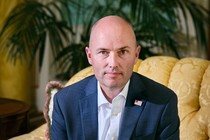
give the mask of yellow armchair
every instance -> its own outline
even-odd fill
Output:
[[[170,88],[177,94],[178,98],[178,105],[180,121],[181,121],[180,128],[180,140],[210,140],[210,61],[198,58],[187,58],[179,59],[171,57],[163,56],[157,56],[155,57],[151,57],[144,60],[139,60],[135,66],[134,71],[142,74]],[[12,140],[20,140],[29,139],[33,138],[37,140],[45,139],[45,131],[47,127],[46,123],[35,130],[27,134],[19,136],[12,138]],[[66,84],[66,86],[78,81],[94,73],[91,66],[82,70],[73,76]]]

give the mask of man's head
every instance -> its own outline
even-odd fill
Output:
[[[131,25],[125,20],[120,17],[116,16],[108,16],[103,18],[96,22],[92,28],[90,36],[89,47],[86,47],[86,52],[89,63],[93,66],[94,72],[97,79],[99,81],[102,88],[117,89],[123,88],[131,76],[134,64],[137,62],[139,53],[141,48],[136,44],[136,38],[133,30]]]

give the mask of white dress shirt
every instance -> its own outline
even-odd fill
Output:
[[[124,108],[129,86],[130,81],[128,81],[123,89],[112,101],[112,103],[109,103],[102,92],[99,82],[97,83],[98,97],[98,136],[99,140],[117,140],[119,131],[120,121],[122,112]]]

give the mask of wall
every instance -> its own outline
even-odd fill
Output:
[[[26,61],[22,61],[18,60],[17,61],[15,65],[7,60],[5,55],[3,55],[1,51],[0,54],[0,74],[1,72],[0,81],[0,97],[15,99],[26,102],[27,103],[33,107],[35,107],[33,103],[35,92],[34,94],[35,82],[34,84],[35,79],[34,70],[34,66],[30,69],[27,64]],[[5,1],[1,0],[0,3],[0,30],[3,26],[4,20],[8,15],[10,11],[15,5],[19,4],[23,0],[19,0]]]

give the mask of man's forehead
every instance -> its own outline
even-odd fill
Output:
[[[103,46],[104,45],[111,45],[116,44],[121,47],[123,47],[127,45],[131,45],[135,44],[136,46],[136,38],[133,30],[131,26],[127,21],[120,17],[116,16],[109,16],[104,18],[103,18],[96,23],[93,27],[91,31],[89,43],[90,46],[100,45],[99,47]]]
[[[132,49],[132,47],[131,46],[119,46],[119,47],[98,47],[96,46],[96,47],[91,47],[91,49],[96,51],[120,51],[120,50],[125,50],[126,49],[129,50],[129,49]],[[134,47],[133,48],[134,48]]]

